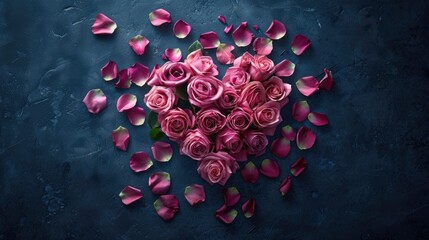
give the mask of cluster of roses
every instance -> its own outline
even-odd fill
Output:
[[[204,56],[201,50],[196,50],[188,55],[184,62],[167,62],[162,66],[157,66],[147,81],[151,89],[145,96],[144,100],[148,108],[157,113],[161,130],[171,140],[180,144],[180,153],[188,156],[194,160],[198,161],[198,172],[203,179],[212,184],[216,183],[224,185],[238,167],[237,161],[246,161],[248,154],[257,156],[263,154],[268,144],[267,135],[273,135],[276,127],[282,120],[280,113],[282,107],[288,103],[288,96],[291,91],[291,85],[283,82],[280,78],[274,75],[276,68],[272,60],[264,55],[252,55],[247,52],[235,60],[233,66],[228,69],[222,80],[216,78],[218,71],[210,56]],[[192,105],[188,107],[179,107],[179,98],[176,91],[180,88],[186,88],[188,102]]]

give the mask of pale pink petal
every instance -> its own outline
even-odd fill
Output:
[[[131,79],[129,75],[129,71],[128,69],[124,69],[120,71],[119,70],[118,76],[119,74],[119,80],[115,83],[115,87],[118,88],[130,88],[130,87],[132,83]]]
[[[118,128],[112,131],[112,139],[115,146],[117,148],[123,151],[125,151],[127,150],[130,137],[128,130],[128,129],[125,128],[121,126],[118,127]]]
[[[112,61],[110,61],[107,63],[101,69],[101,74],[102,76],[105,81],[110,81],[116,78],[117,78],[117,66],[116,62]]]
[[[325,76],[323,77],[319,83],[319,88],[324,89],[328,91],[331,90],[332,86],[334,82],[333,78],[332,73],[330,70],[325,68],[324,70],[325,74]]]
[[[147,81],[147,84],[150,86],[155,86],[160,85],[160,81],[158,73],[158,70],[161,66],[159,64],[155,64],[151,72]]]
[[[121,200],[124,205],[128,205],[142,198],[143,196],[143,195],[140,190],[131,186],[127,186],[119,193],[119,198],[120,196]]]
[[[266,159],[262,161],[261,166],[260,172],[267,177],[271,178],[275,178],[279,176],[280,174],[280,168],[278,164],[275,160],[267,159]]]
[[[117,28],[117,24],[114,21],[103,14],[101,13],[99,13],[96,17],[94,22],[92,26],[92,32],[94,35],[103,34],[112,34],[115,30]]]
[[[226,24],[226,19],[223,15],[219,15],[221,16],[218,16],[218,19],[221,23]]]
[[[119,112],[123,112],[124,111],[132,108],[136,105],[137,101],[137,97],[135,95],[131,94],[124,94],[120,96],[117,101],[117,109]]]
[[[254,183],[259,179],[259,172],[257,168],[253,162],[251,161],[249,161],[244,167],[241,171],[241,174],[245,182]]]
[[[289,153],[291,148],[290,145],[290,141],[287,139],[283,137],[280,137],[273,141],[271,145],[271,150],[274,155],[280,158],[282,158],[286,157]]]
[[[292,118],[297,121],[300,122],[302,122],[306,120],[308,115],[310,112],[310,107],[307,101],[303,100],[305,101],[300,101],[295,103],[292,107]]]
[[[136,63],[132,65],[132,66],[128,68],[128,72],[130,80],[136,85],[141,87],[145,85],[149,77],[150,71],[148,67],[144,65],[139,63]]]
[[[153,155],[154,159],[160,162],[167,162],[171,159],[173,154],[173,150],[170,144],[169,143],[161,142],[154,142],[151,148]]]
[[[212,31],[208,32],[207,32],[200,35],[199,40],[204,49],[210,49],[217,48],[220,44],[219,38],[218,37],[216,33]]]
[[[308,97],[315,93],[319,90],[318,86],[318,82],[316,78],[312,76],[308,76],[300,79],[296,82],[296,85],[298,89],[303,95]]]
[[[165,51],[165,55],[170,61],[175,62],[179,62],[181,60],[182,56],[182,54],[180,48],[176,48],[172,49],[171,48],[167,48]]]
[[[295,70],[295,64],[292,62],[286,59],[282,61],[275,66],[275,75],[279,77],[287,77],[292,76]]]
[[[83,102],[87,108],[88,112],[95,114],[97,114],[107,107],[107,98],[104,93],[101,89],[92,89],[87,93],[83,100]]]
[[[144,54],[146,47],[150,42],[148,39],[140,35],[136,35],[136,36],[130,39],[129,41],[129,45],[138,56],[139,54],[139,56]]]
[[[253,29],[255,29],[257,31],[261,30],[260,29],[259,25],[255,24],[253,25]]]
[[[299,56],[300,55],[308,48],[311,46],[311,42],[306,36],[299,34],[295,36],[292,43],[292,50],[295,54]]]
[[[307,165],[307,161],[302,157],[301,157],[291,166],[290,171],[293,176],[297,177],[299,175],[306,169]]]
[[[227,34],[229,34],[233,28],[233,27],[232,23],[231,25],[229,25],[224,28],[224,32]]]
[[[314,112],[312,112],[308,114],[308,119],[313,125],[318,126],[324,126],[328,124],[329,122],[328,117],[325,115],[320,113]]]
[[[290,141],[294,141],[295,139],[296,134],[294,129],[289,125],[288,125],[284,127],[283,127],[281,131],[282,136],[284,137]]]
[[[282,196],[285,196],[289,191],[291,187],[291,177],[289,176],[287,177],[282,181],[280,185],[279,190]]]
[[[248,30],[247,26],[247,22],[242,22],[237,29],[236,28],[232,34],[232,37],[235,43],[238,47],[243,47],[247,46],[251,44],[253,38],[253,34]]]
[[[304,150],[311,148],[314,144],[316,139],[316,136],[314,132],[309,128],[305,127],[301,127],[298,131],[297,133],[296,140],[297,145],[299,149]]]
[[[187,37],[191,31],[192,27],[186,22],[185,21],[180,19],[181,20],[176,21],[176,22],[174,25],[173,30],[176,37],[182,39]]]
[[[130,168],[135,172],[140,172],[145,171],[152,167],[153,165],[153,163],[148,154],[144,152],[136,152],[131,156],[129,164]]]
[[[281,22],[277,20],[273,20],[269,27],[268,28],[265,33],[267,37],[268,37],[271,39],[276,40],[280,39],[285,36],[286,32],[286,28],[284,24]]]
[[[193,206],[199,203],[204,202],[206,197],[204,187],[201,185],[197,184],[193,184],[191,185],[186,187],[184,193],[184,195],[186,199],[191,206]]]
[[[273,48],[273,44],[271,39],[265,38],[256,38],[253,42],[253,49],[257,54],[262,55],[268,55],[272,52]]]
[[[240,194],[237,188],[235,187],[228,187],[230,188],[224,189],[224,198],[225,204],[226,206],[231,207],[238,203],[238,202],[240,199]]]
[[[242,208],[243,213],[246,218],[251,218],[254,214],[256,205],[256,201],[254,199],[250,199],[243,203]]]
[[[169,191],[171,183],[170,174],[166,172],[159,172],[152,174],[149,178],[148,184],[150,189],[154,194],[161,195],[166,193]]]
[[[128,119],[131,124],[135,126],[139,126],[143,125],[145,121],[146,113],[144,109],[136,106],[132,108],[125,111]]]
[[[215,216],[225,223],[228,224],[232,223],[234,221],[238,214],[237,210],[232,208],[225,205],[222,206],[222,207],[217,210]]]
[[[219,45],[216,52],[216,54],[217,60],[222,64],[231,64],[234,62],[235,58],[235,57],[232,53],[233,49],[234,51],[234,46],[233,46],[229,44],[222,44],[224,43],[220,44]]]
[[[179,203],[177,199],[174,195],[169,194],[167,195],[163,195],[158,198],[154,203],[153,205],[158,215],[165,221],[171,220],[179,210]]]
[[[171,21],[171,17],[169,12],[163,9],[158,9],[150,13],[149,14],[149,19],[152,25],[155,26],[159,26],[166,23],[170,23]]]

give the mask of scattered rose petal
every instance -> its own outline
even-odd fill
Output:
[[[136,36],[130,39],[129,41],[129,45],[138,56],[139,54],[139,56],[144,54],[146,46],[150,43],[148,39],[140,35],[136,35]]]
[[[292,62],[286,59],[282,61],[275,66],[275,75],[279,77],[287,77],[292,76],[295,70],[295,64]]]
[[[267,38],[256,38],[253,42],[253,49],[257,54],[262,55],[268,55],[272,52],[273,48],[272,40]]]
[[[232,208],[225,205],[222,206],[222,207],[217,210],[215,216],[225,223],[228,224],[232,223],[235,219],[238,214],[237,210]]]
[[[118,88],[130,88],[130,87],[132,83],[131,78],[130,78],[128,69],[124,69],[120,71],[119,70],[118,76],[119,74],[119,80],[115,83],[115,87]]]
[[[146,116],[146,113],[144,109],[140,107],[134,107],[130,109],[125,111],[128,119],[131,124],[135,126],[140,126],[144,124]]]
[[[296,82],[296,85],[298,89],[303,95],[308,97],[315,93],[319,90],[318,86],[318,82],[316,78],[312,76],[308,76],[300,79]]]
[[[216,54],[217,60],[222,64],[231,64],[234,62],[235,58],[236,57],[232,54],[232,50],[234,50],[234,46],[233,46],[229,44],[222,44],[224,43],[220,44],[219,45],[216,52]]]
[[[219,15],[221,16],[218,16],[218,19],[221,23],[226,24],[226,19],[223,15]]]
[[[94,22],[92,26],[92,32],[94,35],[105,34],[112,34],[115,30],[117,28],[117,24],[111,19],[105,15],[101,13],[99,13],[96,17]]]
[[[308,119],[313,125],[318,126],[324,126],[328,124],[329,122],[328,117],[325,115],[320,113],[314,112],[312,112],[308,114]]]
[[[176,48],[172,49],[171,48],[167,48],[165,51],[165,55],[170,61],[175,62],[179,62],[181,60],[182,56],[182,54],[180,48]]]
[[[174,25],[173,30],[176,37],[181,39],[186,38],[189,34],[192,28],[188,23],[183,20],[179,19],[181,20],[176,21],[176,22]]]
[[[204,202],[206,197],[204,187],[201,185],[197,184],[193,184],[191,185],[186,187],[185,189],[184,196],[191,206],[193,206],[199,203]]]
[[[297,133],[296,140],[297,145],[299,149],[304,150],[311,148],[314,144],[316,139],[316,136],[314,132],[309,128],[305,127],[301,127],[298,131]]]
[[[101,74],[102,76],[105,81],[110,81],[116,78],[117,78],[117,66],[116,62],[112,61],[110,61],[107,63],[101,69]]]
[[[132,83],[136,84],[136,85],[141,87],[146,84],[147,81],[149,77],[150,72],[149,68],[144,65],[139,63],[136,63],[132,65],[132,66],[128,68],[128,74],[130,79]]]
[[[247,26],[247,22],[242,22],[237,29],[236,28],[232,34],[232,37],[235,43],[238,47],[244,47],[250,45],[251,41],[252,43],[253,34],[248,30]]]
[[[298,176],[306,169],[307,165],[307,161],[302,157],[301,157],[291,166],[290,171],[292,175],[296,177]]]
[[[136,105],[137,101],[137,97],[135,95],[131,94],[124,94],[120,96],[117,101],[117,109],[119,112],[123,112],[124,111],[132,108]]]
[[[245,182],[255,183],[258,180],[259,176],[259,172],[257,168],[253,162],[249,161],[244,167],[241,171],[242,176]]]
[[[287,177],[281,182],[279,190],[282,196],[285,196],[289,191],[291,187],[291,177],[289,176]]]
[[[123,151],[126,151],[128,146],[130,136],[128,131],[129,130],[121,126],[118,127],[118,128],[112,131],[112,139],[115,146],[117,148]]]
[[[250,199],[243,203],[242,208],[243,213],[246,218],[251,218],[254,214],[255,210],[256,202],[254,199]]]
[[[159,172],[152,174],[149,178],[148,184],[150,189],[154,194],[161,195],[166,193],[169,191],[171,183],[170,174],[166,172]]]
[[[285,157],[289,154],[290,150],[290,140],[287,139],[283,137],[280,137],[273,141],[271,145],[271,150],[274,155],[280,158],[284,158]]]
[[[97,114],[107,107],[107,98],[104,93],[101,89],[92,89],[87,93],[83,100],[84,105],[87,107],[88,112],[95,114]]]
[[[131,186],[127,186],[119,193],[119,198],[120,196],[121,200],[124,205],[128,205],[142,198],[143,196],[143,195],[140,190]]]
[[[161,56],[162,60],[167,61],[168,61],[168,58],[164,52]]]
[[[254,24],[253,27],[254,30],[259,31],[260,29],[260,27],[256,24]]]
[[[136,152],[131,156],[129,164],[131,169],[135,172],[140,172],[145,171],[152,167],[153,163],[148,154],[144,152]]]
[[[230,187],[224,190],[224,198],[225,204],[226,206],[231,207],[237,204],[240,199],[240,194],[237,188],[235,187]]]
[[[286,28],[284,24],[281,22],[277,20],[273,20],[268,28],[265,33],[267,37],[274,40],[278,40],[285,36],[286,32]]]
[[[158,9],[150,13],[149,14],[149,19],[152,25],[155,26],[159,26],[166,23],[170,23],[171,21],[171,17],[169,12],[163,9]]]
[[[208,32],[207,32],[200,35],[199,41],[205,50],[206,49],[211,49],[216,48],[219,46],[220,42],[216,33],[212,31]]]
[[[284,126],[281,131],[282,136],[289,140],[290,141],[294,141],[295,139],[296,134],[294,129],[289,125],[285,126]]]
[[[292,43],[292,50],[295,54],[299,56],[300,55],[308,48],[311,46],[311,42],[306,36],[299,34],[295,36]]]
[[[154,203],[153,205],[158,215],[165,221],[171,220],[174,216],[179,210],[179,203],[175,195],[167,194],[169,195],[163,195],[158,198]]]
[[[297,121],[300,122],[302,122],[306,120],[308,115],[310,112],[310,107],[307,101],[303,100],[305,101],[300,101],[295,103],[292,107],[292,118]]]
[[[229,25],[224,28],[224,32],[227,34],[229,34],[233,28],[233,27],[232,23],[231,25]]]
[[[260,172],[267,177],[271,178],[275,178],[279,176],[280,174],[280,168],[278,164],[275,160],[267,159],[266,159],[262,161],[261,166]]]
[[[328,91],[331,90],[334,81],[333,79],[332,72],[328,69],[324,68],[325,75],[321,80],[319,83],[319,88],[324,89]]]
[[[173,150],[170,144],[169,143],[161,142],[154,142],[151,148],[153,155],[154,159],[160,162],[167,162],[171,159],[173,154]]]

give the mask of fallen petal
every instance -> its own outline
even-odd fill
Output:
[[[179,62],[181,60],[182,56],[182,54],[180,48],[176,48],[172,49],[171,48],[167,48],[165,51],[165,55],[170,61],[175,62]]]
[[[162,60],[167,61],[168,61],[168,58],[164,52],[161,56]]]
[[[119,74],[119,80],[115,83],[115,87],[118,88],[130,88],[130,87],[132,83],[131,78],[130,78],[128,69],[124,69],[120,71],[119,70],[118,76]]]
[[[112,34],[115,30],[117,27],[117,25],[113,20],[101,13],[99,13],[96,17],[94,22],[92,26],[92,32],[94,35],[105,34]]]
[[[302,122],[306,120],[308,115],[310,112],[310,107],[307,101],[303,100],[305,101],[300,101],[295,103],[292,107],[292,118],[297,121],[300,122]]]
[[[280,168],[278,164],[275,160],[267,159],[266,159],[262,161],[261,166],[260,172],[267,177],[271,178],[275,178],[279,176],[280,174]]]
[[[233,28],[233,27],[232,23],[231,25],[229,25],[224,28],[224,32],[227,34],[229,34]]]
[[[286,157],[289,153],[291,148],[290,145],[290,140],[287,139],[283,137],[280,137],[273,141],[271,145],[271,150],[274,155],[280,158],[282,158]]]
[[[170,144],[169,143],[161,142],[158,141],[154,143],[153,144],[151,148],[153,155],[154,159],[160,162],[167,162],[171,159],[173,154],[173,150]]]
[[[300,55],[308,48],[311,46],[311,42],[306,36],[299,34],[295,36],[292,43],[292,50],[295,54],[299,56]]]
[[[128,131],[129,130],[121,126],[118,127],[118,128],[112,131],[112,139],[115,146],[117,148],[123,151],[126,151],[128,146],[130,136]]]
[[[242,208],[243,213],[246,218],[251,218],[254,214],[256,205],[256,201],[254,199],[250,199],[243,203]]]
[[[199,203],[204,202],[206,197],[204,187],[201,185],[197,184],[193,184],[191,185],[186,187],[185,189],[184,196],[191,206],[193,206]]]
[[[139,63],[135,63],[129,68],[128,69],[128,74],[130,79],[132,83],[136,84],[136,85],[141,87],[145,85],[149,77],[150,73],[150,71],[148,67],[144,65]]]
[[[207,32],[200,35],[199,41],[205,50],[206,49],[211,49],[216,48],[219,46],[220,42],[216,33],[212,31],[208,32]]]
[[[271,39],[265,38],[256,38],[253,42],[253,49],[257,54],[262,55],[268,55],[272,52],[273,48],[273,44]]]
[[[298,89],[303,95],[308,97],[315,93],[319,90],[318,86],[318,82],[316,78],[312,76],[308,76],[300,79],[296,82],[296,85]]]
[[[127,186],[119,193],[119,198],[120,196],[121,200],[124,205],[128,205],[142,198],[143,196],[143,195],[140,190],[131,186]]]
[[[132,108],[136,105],[137,101],[137,97],[135,95],[131,94],[124,94],[120,96],[117,101],[117,109],[119,112],[123,112],[124,111]]]
[[[144,54],[146,46],[150,43],[148,39],[140,35],[136,35],[136,36],[130,39],[129,41],[129,45],[138,56],[139,54],[139,56]]]
[[[152,168],[153,163],[148,154],[144,152],[136,152],[131,156],[129,164],[131,169],[135,172],[140,172],[148,170],[151,166]]]
[[[132,125],[136,126],[140,126],[144,124],[146,116],[146,113],[144,109],[140,107],[134,107],[130,109],[125,111],[129,121]]]
[[[291,166],[290,171],[292,175],[296,177],[298,176],[306,169],[307,165],[307,161],[302,157],[301,157]]]
[[[283,127],[281,131],[282,136],[284,137],[290,141],[294,141],[295,139],[296,134],[294,129],[289,125],[288,125],[284,127]]]
[[[315,133],[309,128],[305,127],[301,127],[298,131],[297,133],[296,140],[297,145],[300,150],[305,150],[311,148],[314,144],[315,143],[316,137]]]
[[[279,190],[282,196],[285,196],[289,191],[291,187],[291,177],[289,176],[287,177],[281,182]]]
[[[247,22],[242,22],[237,29],[236,28],[232,34],[232,37],[235,43],[238,47],[244,47],[250,45],[251,41],[252,43],[253,34],[248,30],[247,26]]]
[[[221,16],[218,16],[218,19],[221,23],[226,24],[226,19],[223,15],[219,15]]]
[[[226,189],[224,189],[224,197],[225,205],[229,207],[231,207],[237,204],[240,199],[240,194],[237,188],[235,187],[230,187]]]
[[[271,39],[276,40],[280,39],[285,36],[286,32],[286,28],[284,24],[281,22],[277,20],[273,20],[269,27],[268,28],[265,33],[267,37],[268,37]]]
[[[192,28],[188,23],[183,20],[179,19],[181,20],[176,21],[175,25],[174,23],[173,31],[176,37],[181,39],[186,38],[189,34]]]
[[[117,66],[116,62],[112,61],[110,61],[107,63],[101,69],[101,74],[102,76],[105,81],[110,81],[116,78],[117,78]]]
[[[222,44],[224,43],[220,44],[219,45],[216,52],[216,54],[217,60],[222,64],[231,64],[234,62],[235,58],[236,57],[232,54],[232,50],[234,50],[234,46],[233,46],[229,44]]]
[[[259,178],[259,172],[257,168],[253,162],[251,161],[249,161],[244,167],[241,171],[241,174],[245,182],[255,183]]]
[[[82,101],[87,108],[88,112],[95,114],[97,114],[107,107],[107,98],[104,93],[101,89],[93,89],[89,91],[88,92]]]
[[[154,194],[161,195],[166,193],[169,191],[171,183],[170,174],[166,172],[159,172],[152,174],[149,178],[148,184],[150,189]]]
[[[171,17],[169,12],[163,9],[158,9],[150,13],[149,14],[149,19],[152,25],[155,26],[159,26],[166,23],[170,23],[171,21]]]
[[[215,216],[225,223],[228,224],[232,223],[234,221],[238,214],[237,210],[232,208],[225,205],[222,206],[222,207],[217,210]]]
[[[295,64],[292,62],[286,59],[282,61],[275,66],[275,75],[279,77],[288,77],[292,75],[293,75],[295,68]]]
[[[254,24],[253,27],[254,30],[259,31],[260,29],[260,27],[256,24]]]
[[[328,124],[329,122],[328,117],[325,115],[320,113],[314,112],[312,112],[308,114],[308,119],[313,125],[318,126],[324,126]]]
[[[321,80],[319,83],[319,88],[324,89],[328,91],[331,89],[334,82],[333,78],[332,73],[330,70],[325,68],[324,70],[325,74],[325,75]]]
[[[175,195],[171,195],[169,194],[167,195],[163,195],[158,198],[154,203],[153,205],[158,215],[165,221],[171,220],[174,216],[179,210],[179,203]]]

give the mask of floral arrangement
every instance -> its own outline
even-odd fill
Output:
[[[189,47],[187,57],[182,61],[182,54],[179,48],[165,50],[161,57],[166,61],[162,66],[157,65],[151,70],[139,62],[118,72],[116,62],[110,60],[101,70],[101,75],[105,81],[117,80],[114,87],[125,89],[134,84],[141,87],[145,85],[150,86],[150,90],[144,95],[144,102],[150,110],[147,121],[150,128],[150,138],[155,141],[151,147],[153,159],[160,162],[169,162],[174,152],[170,144],[159,140],[166,136],[179,146],[180,153],[197,162],[196,170],[201,177],[210,184],[225,185],[232,174],[236,173],[242,164],[241,174],[245,182],[254,183],[259,179],[259,173],[270,178],[277,178],[280,174],[280,168],[277,162],[271,159],[262,160],[259,171],[253,161],[248,161],[250,157],[264,154],[269,144],[267,136],[274,136],[278,125],[282,122],[281,109],[290,102],[288,97],[292,90],[292,85],[281,80],[294,74],[295,64],[286,59],[276,64],[268,57],[273,49],[273,41],[283,38],[286,34],[286,28],[284,24],[274,19],[264,34],[268,37],[257,37],[250,31],[246,22],[241,23],[231,34],[236,47],[246,47],[253,43],[254,54],[247,52],[236,58],[233,53],[234,46],[220,42],[216,33],[212,31],[201,34],[199,39]],[[179,202],[175,195],[168,194],[171,178],[168,172],[156,172],[149,177],[148,184],[151,191],[160,196],[154,203],[154,207],[160,217],[166,220],[172,219],[179,208]],[[289,124],[281,128],[281,136],[272,142],[270,149],[275,156],[283,159],[289,154],[292,141],[296,141],[297,147],[301,150],[309,149],[315,144],[316,136],[313,130],[304,126],[295,131]],[[139,126],[145,124],[146,114],[144,109],[137,106],[137,96],[130,94],[122,94],[117,101],[117,111],[125,113],[132,125]],[[297,90],[305,96],[310,96],[321,89],[330,90],[333,83],[332,73],[325,68],[325,75],[320,81],[312,76],[302,77],[296,83]],[[292,118],[300,123],[308,119],[314,126],[323,126],[328,124],[328,117],[321,113],[311,111],[307,101],[297,101],[292,106]],[[240,201],[240,194],[237,188],[231,187],[224,190],[225,204],[216,211],[216,216],[226,223],[231,223],[239,213],[233,208]],[[107,105],[107,98],[101,89],[93,89],[87,93],[83,101],[89,112],[96,114],[102,111]],[[130,159],[130,168],[135,172],[144,172],[151,168],[153,163],[148,153],[141,151],[133,154]],[[112,34],[117,26],[115,22],[103,14],[98,14],[92,27],[93,34]],[[191,206],[205,201],[205,193],[203,185],[194,184],[185,187],[184,196]],[[127,128],[120,126],[112,132],[113,145],[120,150],[127,151],[130,135]],[[156,26],[171,23],[170,13],[162,8],[149,13],[149,19],[152,25]],[[141,190],[127,185],[120,194],[123,203],[127,205],[143,197]],[[298,56],[311,46],[310,39],[300,34],[293,38],[292,51]],[[138,55],[143,55],[150,41],[138,34],[129,41],[129,46]],[[183,20],[179,20],[174,24],[173,31],[177,38],[185,38],[191,32],[191,26]],[[219,77],[218,67],[210,56],[204,55],[205,50],[215,49],[218,63],[230,65],[223,77]],[[306,169],[307,161],[300,157],[290,168],[291,174],[296,177]],[[245,217],[253,216],[256,204],[253,199],[249,199],[241,205]],[[284,197],[290,189],[292,178],[288,176],[281,183],[279,190]],[[233,25],[227,25],[224,30],[225,34],[230,34],[233,29]],[[225,17],[219,16],[219,21],[226,25]],[[253,25],[254,30],[259,31],[259,26]]]

